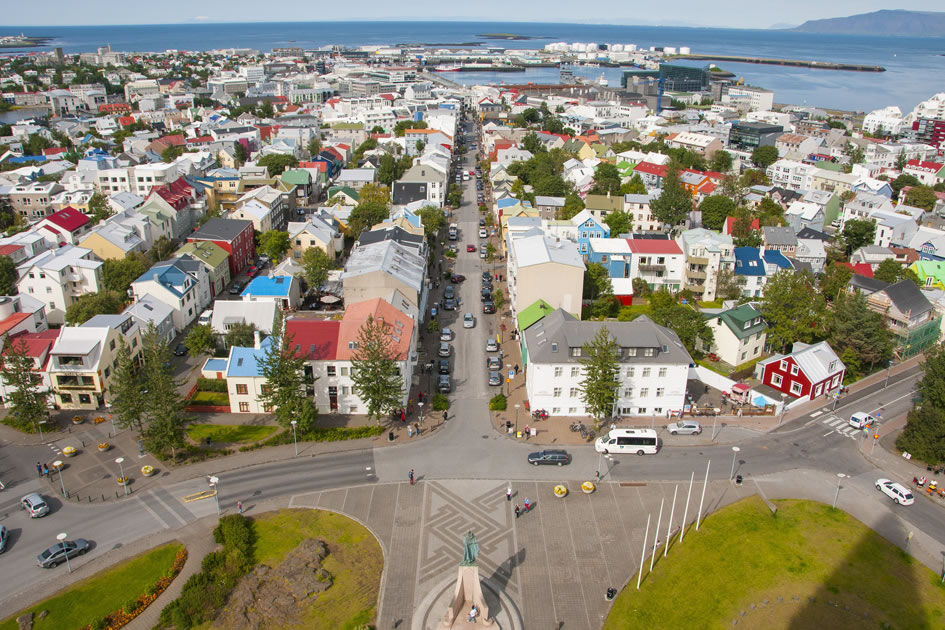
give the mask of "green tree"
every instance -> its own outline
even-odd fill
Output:
[[[143,414],[145,420],[144,439],[146,447],[155,454],[165,454],[169,450],[172,458],[176,458],[176,451],[185,445],[185,426],[187,419],[184,412],[186,404],[179,390],[181,383],[174,378],[171,360],[172,356],[166,339],[158,333],[153,323],[149,323],[143,335],[143,347],[144,357],[143,372],[146,391]]]
[[[920,185],[911,188],[908,192],[905,199],[906,204],[914,207],[921,208],[929,213],[933,209],[938,201],[938,197],[933,189],[927,186]]]
[[[614,210],[607,214],[604,219],[604,223],[610,228],[610,237],[615,238],[621,234],[630,233],[632,226],[632,215],[622,210]]]
[[[644,298],[651,294],[651,289],[648,283],[643,278],[637,277],[632,280],[631,284],[633,296]]]
[[[362,232],[371,228],[375,225],[389,219],[389,211],[386,205],[382,205],[372,202],[366,203],[362,201],[352,211],[349,218],[349,224],[353,234],[357,237]]]
[[[277,422],[285,428],[291,427],[291,420],[297,420],[297,429],[304,433],[313,425],[315,419],[310,408],[312,401],[306,396],[306,386],[304,374],[305,356],[295,350],[292,341],[293,337],[284,331],[281,316],[278,316],[265,354],[257,360],[260,371],[265,378],[268,386],[260,394],[258,398],[265,408],[275,415]]]
[[[718,150],[713,155],[713,156],[709,162],[709,169],[721,173],[726,173],[732,168],[733,162],[732,156],[728,151],[722,150]]]
[[[256,164],[259,166],[265,166],[270,177],[275,177],[282,174],[286,169],[298,167],[298,161],[293,155],[277,154],[269,154],[257,160]]]
[[[154,243],[151,249],[148,253],[149,258],[152,264],[170,259],[173,256],[177,249],[174,242],[166,236],[160,236]]]
[[[579,361],[583,369],[582,379],[579,385],[582,400],[585,404],[587,412],[594,417],[597,427],[609,415],[613,414],[618,394],[619,382],[619,365],[620,347],[606,326],[601,326],[593,340],[584,344]]]
[[[274,263],[282,259],[290,247],[290,239],[288,233],[282,230],[270,230],[262,233],[259,237],[259,245],[257,249],[260,253],[268,256]]]
[[[170,146],[162,151],[161,156],[162,161],[166,163],[171,163],[175,161],[178,157],[184,153],[184,148],[179,146]]]
[[[895,162],[896,171],[897,170],[901,172],[904,169],[908,162],[908,159],[904,151],[901,151],[897,156]]]
[[[745,177],[741,177],[733,174],[728,174],[723,176],[720,189],[720,193],[733,201],[736,207],[741,207],[749,190],[749,188]]]
[[[566,195],[564,206],[556,212],[556,218],[560,220],[568,220],[584,209],[585,205],[582,199],[578,194],[572,192]]]
[[[403,137],[407,129],[426,129],[428,124],[424,121],[415,121],[411,119],[404,119],[406,120],[401,120],[396,123],[394,129],[394,133],[395,137]]]
[[[819,286],[822,294],[826,299],[831,301],[835,300],[853,276],[854,271],[847,266],[831,263],[826,266],[823,274],[820,280]]]
[[[461,205],[463,193],[461,186],[454,183],[449,186],[449,192],[447,198],[447,204],[457,209]]]
[[[537,134],[534,132],[529,132],[523,137],[522,142],[523,149],[534,154],[545,151],[546,149],[543,143],[538,138]]]
[[[107,198],[101,192],[95,192],[91,197],[88,203],[88,210],[90,215],[90,221],[92,225],[96,225],[113,215],[114,213],[107,202]]]
[[[233,323],[226,332],[224,339],[227,347],[254,347],[256,327],[254,323],[241,322]]]
[[[398,365],[399,356],[392,340],[392,325],[369,316],[359,331],[356,347],[352,354],[352,378],[354,390],[366,405],[369,417],[373,417],[379,423],[382,416],[388,415],[403,404],[404,386]]]
[[[106,259],[103,263],[102,268],[103,282],[107,290],[120,294],[124,294],[132,283],[147,272],[148,266],[141,255],[132,254],[123,259]]]
[[[620,194],[626,195],[627,194],[647,194],[647,189],[639,174],[635,173],[628,182],[621,185],[620,190]]]
[[[116,364],[108,392],[112,411],[117,425],[123,429],[137,428],[140,432],[143,428],[143,422],[145,405],[144,382],[138,362],[132,355],[128,345],[120,336],[115,358]]]
[[[599,295],[606,292],[612,287],[607,269],[601,263],[587,262],[585,272],[583,286],[583,298],[589,300],[596,300]]]
[[[399,178],[401,174],[398,169],[398,162],[393,155],[387,153],[382,156],[376,173],[377,181],[387,186],[391,186],[393,182]]]
[[[764,169],[778,161],[779,155],[777,148],[772,145],[758,146],[752,151],[751,158],[752,163],[761,168]]]
[[[852,252],[864,246],[872,243],[874,239],[876,226],[871,220],[862,220],[852,219],[845,222],[842,234],[846,255],[850,256]]]
[[[621,183],[620,175],[615,165],[605,162],[601,162],[596,168],[594,177],[595,185],[591,192],[594,194],[608,194],[615,195],[619,194]]]
[[[651,202],[651,211],[656,218],[666,226],[673,227],[682,223],[693,208],[692,196],[683,186],[679,179],[679,169],[672,166],[668,169],[663,181],[663,187],[660,195]]]
[[[321,286],[326,282],[329,270],[333,267],[334,262],[325,251],[317,247],[310,247],[303,252],[301,262],[301,266],[303,270],[303,275],[310,289],[319,291]]]
[[[320,138],[316,136],[309,140],[307,144],[306,148],[310,157],[315,157],[320,153],[321,149],[321,142]]]
[[[725,220],[728,216],[732,215],[736,207],[734,202],[729,197],[722,195],[712,195],[705,198],[699,206],[702,216],[702,224],[705,228],[718,231],[724,226]]]
[[[808,272],[796,273],[792,270],[781,270],[768,280],[765,286],[761,309],[762,314],[768,324],[767,341],[771,347],[783,352],[795,341],[809,343],[817,336],[823,336],[823,323],[825,307],[822,295],[814,289],[813,279]]]
[[[493,291],[492,297],[497,310],[501,310],[505,304],[506,300],[505,295],[501,289],[497,288]]]
[[[237,167],[242,166],[247,160],[249,156],[246,146],[244,143],[238,141],[234,143],[234,159]]]
[[[885,325],[882,316],[868,309],[865,295],[857,291],[854,295],[842,294],[834,301],[828,324],[828,339],[832,348],[836,351],[842,351],[852,347],[861,366],[867,365],[871,368],[886,361],[892,356],[893,346],[891,334]]]
[[[216,336],[212,328],[209,324],[195,325],[186,336],[184,343],[190,356],[197,357],[203,354],[212,355],[216,348]]]
[[[916,459],[935,465],[945,462],[945,413],[942,408],[928,404],[922,404],[909,412],[906,426],[896,440],[896,447],[903,452],[909,452]]]
[[[272,102],[267,98],[258,108],[257,112],[260,118],[269,119],[274,118],[275,112]]]
[[[887,258],[880,263],[873,274],[874,279],[880,280],[891,284],[897,282],[902,279],[904,267],[894,258]]]
[[[940,343],[925,350],[925,360],[922,365],[923,376],[918,385],[918,391],[922,399],[923,405],[930,405],[940,410],[945,410],[945,343]],[[941,437],[945,440],[945,432]],[[945,461],[944,457],[941,461]]]
[[[423,224],[424,232],[428,239],[433,239],[439,232],[445,224],[445,215],[441,209],[435,206],[428,205],[420,208],[417,212]]]
[[[391,201],[390,188],[380,184],[369,184],[364,185],[359,192],[359,202],[362,204],[371,204],[382,205],[389,209]]]
[[[9,410],[7,423],[22,431],[29,432],[39,432],[41,423],[47,421],[49,415],[48,400],[50,393],[43,385],[42,374],[35,364],[34,358],[30,356],[28,346],[24,340],[5,337],[0,376],[8,389],[6,403]]]
[[[784,215],[784,210],[781,205],[766,196],[760,202],[756,211],[761,226],[776,226],[785,224]]]
[[[718,273],[716,283],[716,296],[728,300],[735,300],[741,298],[743,291],[743,287],[733,269],[727,268],[721,268]]]
[[[3,255],[0,258],[0,295],[7,296],[12,296],[17,294],[17,285],[18,275],[15,264],[9,256]]]
[[[106,290],[98,293],[83,294],[67,307],[65,314],[65,322],[72,326],[80,325],[92,317],[99,314],[115,314],[120,313],[125,303],[125,294],[114,291]]]
[[[910,174],[902,174],[890,183],[893,193],[893,199],[897,200],[901,191],[905,187],[913,187],[921,185],[920,181],[914,176]]]

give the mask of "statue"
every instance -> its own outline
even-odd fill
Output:
[[[477,541],[475,534],[471,531],[467,531],[464,537],[464,544],[463,559],[460,566],[476,566],[476,559],[480,550],[480,546]]]

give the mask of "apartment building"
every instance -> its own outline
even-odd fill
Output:
[[[65,246],[54,250],[47,251],[20,264],[17,269],[19,277],[17,284],[19,293],[29,295],[45,303],[48,321],[52,324],[64,324],[66,309],[82,295],[90,293],[97,293],[104,290],[101,261],[97,260],[90,249],[72,246]]]
[[[733,240],[731,236],[700,228],[682,231],[676,240],[685,255],[683,287],[696,295],[697,299],[713,302],[718,296],[718,277],[721,270],[734,270],[735,261]]]

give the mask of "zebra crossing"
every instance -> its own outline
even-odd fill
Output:
[[[826,437],[833,433],[837,433],[855,440],[861,432],[850,425],[848,421],[833,415],[829,415],[821,419],[821,423],[830,430],[822,436]]]

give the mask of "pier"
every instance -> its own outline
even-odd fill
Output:
[[[719,55],[705,55],[689,54],[687,55],[674,55],[665,57],[666,61],[681,59],[734,62],[739,63],[749,63],[767,65],[774,65],[802,67],[817,69],[850,71],[863,72],[886,72],[883,66],[803,60]]]

